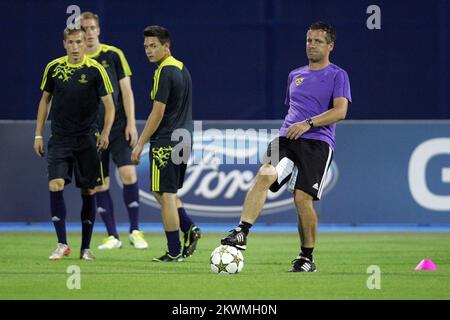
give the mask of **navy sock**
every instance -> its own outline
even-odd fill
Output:
[[[180,223],[180,230],[184,233],[188,232],[190,228],[194,223],[190,217],[188,215],[186,211],[183,207],[179,207],[181,208],[178,208],[178,211]]]
[[[95,202],[95,195],[82,195],[82,208],[81,212],[82,230],[82,239],[81,250],[90,248],[90,243],[92,235],[94,225],[95,221],[95,213],[96,209]]]
[[[180,254],[181,250],[181,245],[179,235],[179,231],[177,230],[175,231],[169,231],[171,232],[165,231],[165,232],[168,243],[168,251],[171,256],[174,257]]]
[[[50,191],[50,205],[51,209],[52,221],[54,225],[58,240],[58,244],[59,243],[67,244],[66,229],[65,221],[66,215],[66,209],[64,200],[63,195],[63,191],[58,191],[54,192]]]
[[[107,230],[109,236],[113,236],[118,239],[119,239],[118,233],[116,228],[116,224],[114,214],[114,208],[111,196],[109,190],[97,192],[95,196],[97,204],[97,211],[101,216]]]
[[[252,226],[253,225],[249,223],[244,221],[240,221],[238,228],[239,226],[247,237],[247,234],[248,236],[249,230]]]
[[[301,252],[300,255],[309,259],[312,260],[312,255],[314,248],[306,248],[302,246],[301,248]]]
[[[129,230],[130,234],[133,230],[139,230],[139,193],[138,182],[128,185],[124,184],[123,189],[123,196],[126,207],[127,207],[130,224],[130,228]]]

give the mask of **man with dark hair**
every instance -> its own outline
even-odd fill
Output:
[[[185,65],[173,57],[170,52],[170,35],[166,28],[158,26],[151,26],[144,29],[144,48],[149,61],[159,66],[155,71],[153,89],[150,96],[153,101],[153,109],[149,116],[144,129],[132,154],[133,161],[138,162],[146,142],[150,140],[151,189],[162,209],[162,217],[168,244],[168,251],[163,256],[152,260],[162,262],[178,262],[191,255],[195,251],[198,239],[202,236],[200,230],[187,214],[181,201],[177,196],[177,191],[182,187],[191,147],[193,126],[192,115],[192,82],[190,74]],[[186,134],[182,137],[190,141],[181,141],[178,145],[175,137],[179,133]],[[184,234],[184,240],[182,250],[179,235],[179,228]],[[179,145],[184,145],[179,154],[176,150]]]
[[[121,50],[115,47],[101,43],[99,39],[100,33],[99,16],[91,12],[83,12],[81,16],[81,25],[86,29],[87,41],[87,56],[101,63],[108,73],[114,90],[113,97],[116,109],[116,114],[110,137],[110,143],[107,150],[103,151],[101,158],[105,183],[96,189],[97,212],[101,215],[109,235],[97,249],[104,250],[114,249],[122,246],[116,226],[113,203],[109,190],[110,184],[109,166],[110,156],[118,168],[120,178],[123,184],[123,198],[128,214],[130,224],[129,229],[129,239],[134,248],[145,249],[148,245],[143,236],[143,232],[139,230],[139,191],[135,166],[131,160],[131,152],[137,141],[138,136],[135,121],[135,109],[133,92],[131,86],[131,71],[125,56]],[[103,105],[100,106],[99,128],[103,127]]]
[[[72,174],[75,174],[76,186],[81,189],[82,205],[81,217],[82,223],[82,241],[80,255],[80,259],[89,260],[96,259],[89,248],[95,219],[95,186],[102,184],[102,180],[98,150],[107,149],[109,141],[109,135],[114,119],[114,103],[112,97],[113,88],[106,71],[100,64],[85,56],[86,46],[86,38],[84,29],[68,29],[64,30],[64,47],[68,55],[51,61],[45,68],[41,88],[43,92],[39,105],[35,133],[34,150],[40,158],[44,155],[43,128],[49,112],[51,100],[51,128],[52,134],[48,143],[48,152],[47,156],[51,214],[58,240],[57,249],[49,256],[49,260],[60,260],[71,253],[67,242],[65,222],[66,208],[63,193],[65,185],[71,182]],[[99,100],[105,104],[104,126],[99,136],[97,132],[97,121]]]
[[[313,23],[309,28],[309,30],[319,30],[324,31],[326,35],[325,37],[328,44],[333,43],[334,43],[336,39],[336,35],[335,30],[332,26],[324,22],[320,21]]]
[[[144,29],[144,37],[156,37],[162,45],[168,44],[168,48],[170,48],[170,41],[171,43],[170,35],[169,31],[165,28],[160,26],[149,26]]]
[[[280,187],[289,181],[290,189],[294,189],[294,201],[297,209],[298,227],[301,245],[300,253],[294,260],[290,272],[313,272],[317,271],[313,256],[313,250],[315,245],[318,220],[312,201],[320,199],[323,191],[326,174],[331,163],[335,142],[335,123],[345,118],[351,98],[349,79],[346,71],[329,62],[329,56],[334,47],[335,33],[332,27],[322,22],[312,24],[306,35],[306,53],[309,61],[308,65],[295,69],[288,76],[286,103],[289,109],[280,131],[280,136],[272,141],[267,152],[271,158],[269,162],[262,165],[248,194],[244,203],[240,223],[228,236],[221,240],[221,244],[234,246],[245,251],[249,231],[261,212],[269,189],[275,193]]]

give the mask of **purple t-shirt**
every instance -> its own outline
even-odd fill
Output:
[[[286,135],[287,128],[294,123],[303,121],[325,112],[333,107],[333,99],[341,97],[347,98],[351,104],[351,96],[349,79],[346,71],[331,63],[328,66],[320,70],[310,70],[308,66],[305,66],[292,70],[288,77],[288,85],[285,103],[289,109],[279,133],[281,137]],[[321,140],[329,144],[334,151],[335,143],[335,124],[312,128],[301,136],[303,138]]]

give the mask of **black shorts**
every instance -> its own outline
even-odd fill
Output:
[[[150,143],[150,150],[149,154],[150,160],[151,191],[161,193],[165,192],[172,193],[176,193],[183,185],[187,164],[191,150],[191,146],[188,146],[180,150],[180,144],[175,147],[177,143],[167,139],[159,139]]]
[[[125,128],[120,127],[119,129],[114,128],[111,132],[109,138],[109,144],[107,149],[102,151],[101,155],[101,159],[103,174],[104,177],[109,177],[109,168],[110,156],[118,168],[128,165],[134,165],[131,160],[132,149],[129,143],[126,139],[125,134]]]
[[[47,156],[48,166],[48,177],[49,181],[55,179],[64,179],[66,184],[71,183],[73,173],[75,176],[76,185],[78,188],[91,189],[103,184],[103,178],[101,174],[100,159],[96,144],[97,138],[94,132],[86,135],[75,137],[51,136],[48,143],[48,152]]]
[[[315,201],[321,198],[327,171],[332,161],[333,153],[332,149],[327,143],[320,140],[308,139],[300,138],[296,140],[291,140],[285,137],[280,137],[273,140],[269,145],[267,153],[269,158],[274,150],[278,147],[279,155],[270,161],[276,169],[278,174],[277,180],[270,186],[270,190],[274,192],[278,191],[285,183],[289,182],[293,189],[299,189],[311,195]]]

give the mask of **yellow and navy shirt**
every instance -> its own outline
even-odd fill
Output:
[[[169,56],[161,63],[155,71],[153,89],[151,93],[151,100],[156,100],[166,105],[164,116],[158,128],[151,138],[153,140],[160,138],[170,138],[173,131],[180,128],[187,129],[191,134],[193,130],[192,109],[192,81],[190,73],[184,64],[173,57]]]
[[[104,44],[100,44],[99,49],[94,53],[86,56],[90,58],[94,59],[104,67],[108,74],[114,91],[113,96],[114,103],[116,108],[115,119],[113,126],[113,129],[122,128],[126,125],[126,116],[123,104],[123,98],[121,93],[119,81],[126,77],[130,77],[132,74],[131,70],[123,52],[118,48]],[[101,104],[98,121],[100,129],[103,127],[104,115],[104,107],[102,101]]]
[[[69,64],[67,55],[50,62],[45,69],[41,86],[41,90],[48,92],[52,95],[51,115],[50,113],[52,134],[63,136],[77,136],[86,134],[97,129],[97,120],[100,98],[109,94],[113,93],[113,88],[107,73],[105,69],[96,61],[85,56],[82,62],[77,64]]]

